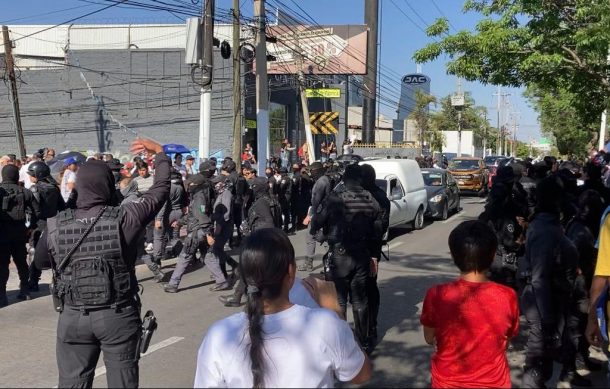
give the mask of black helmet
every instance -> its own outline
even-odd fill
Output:
[[[27,173],[31,176],[32,176],[39,180],[42,180],[50,176],[50,170],[49,166],[45,163],[40,161],[35,161],[37,162],[32,162],[28,167]]]

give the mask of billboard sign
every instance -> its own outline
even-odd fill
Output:
[[[409,74],[404,76],[403,75],[402,81],[404,84],[413,85],[418,85],[428,83],[430,82],[430,79],[426,76],[422,74]]]
[[[306,98],[341,98],[341,88],[319,88],[317,89],[306,89]]]
[[[295,74],[302,70],[306,74],[317,74],[321,75],[338,74],[360,75],[366,74],[367,28],[363,25],[333,25],[327,26],[280,25],[268,27],[268,35],[276,38],[277,42],[267,42],[267,53],[273,55],[277,60],[268,62],[268,74]],[[303,56],[301,69],[301,55]]]

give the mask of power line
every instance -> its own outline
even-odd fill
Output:
[[[53,11],[34,15],[1,21],[0,24],[7,24],[13,22],[36,18],[64,12],[72,10],[79,9],[87,7],[91,7],[91,4],[87,4],[89,5],[84,5]]]
[[[86,17],[106,10],[126,1],[128,0],[118,0],[119,2],[115,4],[109,5],[100,9],[88,13],[68,20],[58,24],[43,29],[35,32],[14,40],[16,41],[27,38],[63,25],[71,23],[75,21]]]
[[[457,30],[451,22],[448,17],[446,17],[444,13],[440,8],[436,2],[435,0],[431,0],[433,5],[436,9],[441,15],[443,17],[447,20],[451,28],[453,28],[453,30],[457,32]]]

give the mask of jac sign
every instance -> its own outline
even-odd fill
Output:
[[[414,85],[424,84],[430,82],[430,80],[427,76],[420,74],[408,74],[410,75],[406,75],[402,78],[402,82],[406,84],[416,84]]]

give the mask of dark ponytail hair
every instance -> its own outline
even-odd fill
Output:
[[[244,247],[240,257],[240,273],[242,280],[246,285],[247,301],[245,310],[249,321],[250,357],[254,388],[264,388],[264,379],[265,365],[263,355],[263,331],[262,326],[264,313],[263,308],[265,299],[275,299],[281,295],[284,278],[289,271],[289,264],[295,264],[295,254],[293,246],[285,233],[279,229],[269,228],[255,231],[246,239]]]

